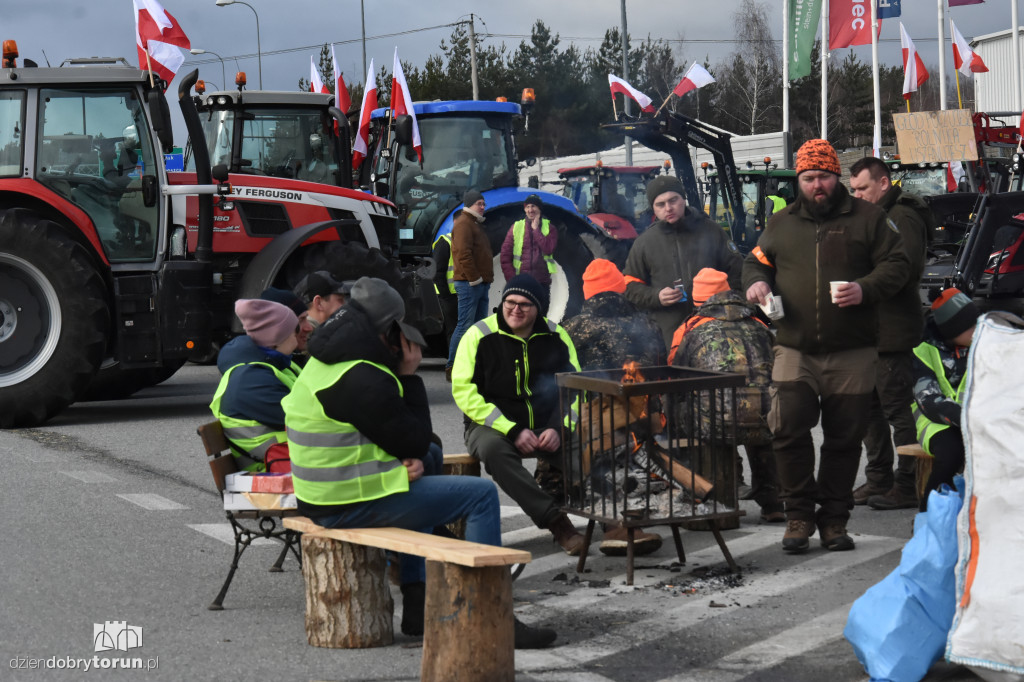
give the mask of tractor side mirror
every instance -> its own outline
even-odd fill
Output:
[[[153,128],[157,135],[164,153],[171,153],[173,149],[173,129],[168,104],[163,91],[158,88],[147,91],[147,96]]]
[[[150,175],[145,175],[141,178],[142,182],[142,194],[144,205],[147,207],[152,207],[156,205],[158,197],[157,184],[156,176]]]
[[[403,145],[411,145],[413,141],[412,117],[407,115],[400,115],[395,118],[394,128],[396,140]]]

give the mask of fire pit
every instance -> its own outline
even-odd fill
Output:
[[[596,521],[627,528],[627,584],[633,585],[634,529],[665,524],[671,529],[680,563],[686,563],[679,526],[704,521],[714,536],[732,572],[739,571],[721,535],[721,526],[746,514],[738,508],[734,425],[736,420],[735,388],[745,385],[744,375],[669,366],[642,367],[631,363],[620,370],[598,370],[556,375],[562,408],[577,416],[572,429],[563,425],[563,477],[565,485],[564,512],[590,519],[576,571],[583,572]]]

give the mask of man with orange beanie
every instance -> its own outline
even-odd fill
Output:
[[[778,485],[767,419],[773,359],[772,355],[773,337],[766,325],[755,315],[755,310],[739,291],[730,289],[726,273],[705,267],[694,278],[693,297],[697,310],[679,328],[674,335],[669,356],[669,363],[684,367],[745,374],[748,380],[745,386],[736,390],[736,408],[735,441],[726,456],[735,457],[735,445],[743,445],[751,468],[751,498],[757,502],[761,510],[760,518],[767,522],[784,522],[785,516],[778,495]],[[732,413],[719,415],[726,422],[732,421]]]
[[[665,348],[660,329],[648,316],[622,295],[627,286],[623,276],[613,262],[603,259],[594,259],[583,273],[583,290],[585,299],[580,313],[565,322],[563,326],[575,346],[581,370],[620,369],[627,362],[634,361],[643,366],[664,364]],[[626,555],[628,542],[626,529],[621,527],[606,528],[599,550],[608,555]],[[634,552],[638,555],[648,554],[657,550],[663,544],[660,536],[637,529],[634,538]],[[552,469],[544,470],[538,461],[537,482],[551,492],[562,489],[561,473]]]
[[[772,378],[775,387],[769,416],[781,496],[786,505],[787,527],[781,544],[785,552],[803,552],[809,548],[809,537],[818,529],[822,546],[831,551],[853,550],[855,544],[845,528],[853,505],[852,491],[859,466],[861,447],[875,385],[878,338],[878,303],[894,296],[908,278],[909,262],[897,229],[881,207],[851,196],[839,180],[841,172],[837,154],[827,140],[811,139],[798,150],[796,168],[799,194],[796,201],[773,215],[744,264],[743,280],[747,301],[763,304],[771,292],[785,300],[785,315],[775,321],[777,331]],[[823,433],[819,464],[815,476],[815,452],[811,431],[820,419]]]

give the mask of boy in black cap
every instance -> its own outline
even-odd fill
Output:
[[[926,319],[924,341],[914,349],[916,382],[914,388],[915,400],[913,414],[917,427],[919,444],[935,459],[925,492],[920,501],[920,511],[926,511],[928,492],[945,483],[952,486],[954,475],[963,467],[965,454],[961,427],[961,408],[969,350],[980,311],[968,297],[957,289],[951,288],[942,292],[933,303]]]
[[[314,320],[314,327],[322,324],[347,302],[353,283],[352,281],[336,281],[328,271],[321,270],[313,272],[304,277],[296,286],[295,292],[307,307],[310,320]]]
[[[524,201],[525,219],[517,220],[507,233],[502,246],[500,256],[501,268],[507,282],[520,273],[531,274],[544,288],[549,288],[556,268],[553,253],[557,246],[558,230],[552,227],[549,220],[541,216],[542,204],[539,195],[531,194]]]
[[[531,275],[521,274],[510,279],[504,289],[500,309],[467,331],[459,348],[452,374],[452,396],[467,418],[466,443],[469,452],[480,460],[497,485],[516,501],[538,527],[550,530],[558,544],[570,555],[579,554],[584,540],[551,495],[543,491],[523,465],[522,458],[528,456],[552,459],[560,452],[560,413],[555,373],[580,371],[573,343],[563,328],[545,318],[547,292]]]

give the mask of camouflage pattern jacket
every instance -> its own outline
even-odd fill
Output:
[[[636,361],[642,366],[664,364],[665,348],[660,329],[648,316],[622,295],[612,292],[602,292],[585,301],[580,313],[562,324],[575,346],[580,365],[583,370],[605,369],[620,369],[627,361]]]

